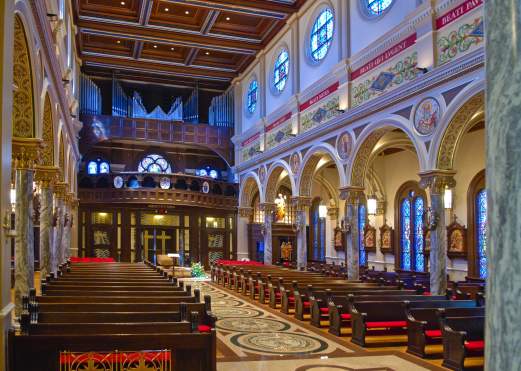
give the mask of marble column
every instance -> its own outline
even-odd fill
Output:
[[[426,219],[427,227],[430,231],[430,249],[429,262],[430,284],[430,292],[434,295],[445,295],[447,287],[447,235],[445,217],[445,210],[443,198],[443,194],[446,186],[455,188],[454,171],[438,170],[434,170],[420,174],[421,179],[420,184],[422,187],[428,189],[430,202],[430,208],[426,208]]]
[[[54,187],[55,195],[55,215],[54,246],[53,251],[54,249],[55,263],[53,261],[54,271],[57,272],[57,267],[61,264],[65,262],[65,258],[62,241],[63,237],[65,213],[64,206],[66,184],[62,182],[57,182]]]
[[[340,189],[340,197],[342,200],[346,200],[345,220],[344,222],[346,230],[346,264],[348,280],[358,280],[360,271],[359,258],[360,247],[359,246],[359,234],[360,232],[358,226],[358,207],[360,199],[363,195],[363,189],[359,187],[353,187],[349,186]]]
[[[63,256],[62,264],[66,262],[70,256],[70,216],[71,214],[68,200],[64,202],[64,210],[63,227],[63,231],[61,244],[61,248]]]
[[[309,208],[311,205],[311,197],[296,196],[298,197],[292,197],[291,201],[294,209],[296,212],[295,218],[296,218],[295,222],[297,230],[297,265],[298,269],[305,269],[307,266],[308,255],[307,230],[306,228],[307,224],[306,220],[308,213]]]
[[[487,245],[488,273],[486,289],[487,307],[485,350],[485,370],[521,370],[521,353],[518,348],[521,343],[521,329],[518,310],[521,306],[521,218],[519,217],[521,201],[520,185],[521,181],[521,127],[520,123],[521,111],[521,5],[519,1],[496,0],[485,2],[486,75],[487,79],[486,110],[486,135],[487,163],[486,186],[488,190],[488,241]]]
[[[255,256],[250,256],[249,248],[249,244],[248,225],[250,220],[253,213],[253,208],[249,207],[239,207],[237,219],[237,259],[240,260],[244,258],[249,258],[254,260]]]
[[[264,239],[264,265],[272,265],[273,263],[272,235],[272,231],[273,213],[275,209],[275,203],[263,203],[260,205],[265,214],[264,219],[263,233]]]

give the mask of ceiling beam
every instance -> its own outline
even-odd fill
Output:
[[[147,25],[150,19],[151,14],[153,5],[153,0],[142,0],[140,9],[139,14],[139,24],[143,26]]]
[[[135,42],[133,46],[132,55],[134,59],[139,59],[141,56],[142,51],[144,46],[143,42],[138,40],[138,41]]]
[[[184,61],[184,64],[187,66],[191,65],[197,56],[199,49],[195,48],[191,48],[193,49],[190,49]]]
[[[209,11],[207,16],[201,27],[200,32],[201,34],[206,35],[211,29],[215,23],[220,13],[220,11],[212,10],[210,11]]]

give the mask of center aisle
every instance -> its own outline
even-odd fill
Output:
[[[212,311],[218,318],[216,325],[217,331],[217,371],[298,371],[355,370],[374,371],[405,370],[409,371],[424,370],[443,370],[440,368],[399,351],[390,351],[370,352],[330,335],[311,326],[295,320],[291,317],[243,297],[238,297],[229,291],[209,282],[192,282],[193,287],[201,290],[202,295],[211,295]]]

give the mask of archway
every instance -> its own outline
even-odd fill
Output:
[[[237,226],[237,230],[238,248],[237,253],[239,259],[248,258],[251,260],[264,261],[264,240],[262,234],[262,228],[264,221],[264,212],[261,208],[263,193],[262,193],[260,181],[256,173],[252,172],[246,175],[242,180],[239,195],[239,212]]]

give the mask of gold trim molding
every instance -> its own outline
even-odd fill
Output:
[[[26,169],[30,170],[34,168],[36,164],[38,164],[40,160],[40,155],[42,147],[42,140],[35,138],[28,138],[12,137],[12,152],[13,168],[18,169]]]

